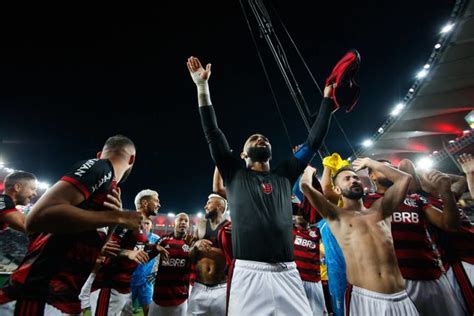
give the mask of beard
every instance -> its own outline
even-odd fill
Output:
[[[134,166],[132,166],[126,170],[123,175],[119,183],[124,183],[129,176],[132,170],[132,167]]]
[[[378,180],[377,178],[377,183],[384,187],[384,188],[388,188],[392,186],[393,184],[393,182],[386,178],[379,178]]]
[[[217,210],[211,210],[205,214],[205,219],[211,219],[216,217],[217,215]]]
[[[355,185],[348,189],[342,190],[342,196],[349,199],[354,200],[358,200],[363,197],[364,193],[363,187],[359,185]],[[361,189],[357,191],[353,191],[354,188],[358,188]]]
[[[147,214],[150,216],[157,216],[158,214],[158,210],[160,209],[154,209],[149,207],[147,211]]]
[[[247,153],[248,157],[252,159],[253,161],[264,162],[268,161],[271,158],[272,154],[270,147],[260,147],[254,146],[256,147],[249,147]]]
[[[30,198],[26,196],[17,196],[16,199],[16,204],[20,205],[25,206],[30,202]]]

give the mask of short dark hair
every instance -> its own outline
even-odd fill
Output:
[[[378,159],[375,161],[382,163],[387,163],[391,165],[392,165],[392,162],[390,160],[384,159]],[[371,168],[367,168],[368,174],[371,174],[373,170]]]
[[[4,190],[7,191],[11,190],[15,184],[25,180],[27,181],[32,180],[36,180],[36,176],[33,174],[28,172],[22,171],[13,171],[15,172],[8,174],[4,180]]]
[[[106,141],[103,147],[111,151],[118,151],[126,147],[131,147],[135,148],[135,145],[131,139],[123,135],[114,135],[116,136],[109,137]]]
[[[355,173],[357,172],[352,168],[348,166],[344,166],[346,167],[343,167],[337,170],[336,172],[332,177],[332,181],[334,185],[336,180],[336,179],[339,174],[344,171],[351,171]]]

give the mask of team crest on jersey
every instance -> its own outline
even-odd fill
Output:
[[[311,237],[315,238],[317,236],[315,231],[310,231],[309,234]]]
[[[271,183],[262,183],[262,189],[265,194],[271,194],[272,192],[272,187]]]
[[[189,245],[185,244],[182,246],[182,250],[185,252],[189,252],[190,250],[190,249]]]

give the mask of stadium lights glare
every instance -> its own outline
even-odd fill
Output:
[[[430,67],[430,65],[429,64],[425,64],[423,68],[425,69],[429,69]]]
[[[175,213],[169,212],[168,215],[168,217],[175,217]]]
[[[414,91],[413,87],[412,89],[411,87],[409,90],[410,93],[413,93]]]
[[[419,71],[416,76],[419,79],[421,79],[427,76],[428,72],[426,69],[422,69],[424,70]]]
[[[372,140],[368,139],[367,139],[363,141],[362,145],[365,147],[369,147],[373,145],[373,144]]]
[[[3,168],[4,166],[4,162],[0,160],[0,168]]]
[[[398,103],[392,111],[391,114],[392,116],[396,116],[399,115],[402,110],[405,106],[405,104],[403,103]]]
[[[41,189],[47,190],[50,186],[49,183],[45,182],[38,182],[38,188]]]
[[[4,169],[7,173],[11,173],[14,172],[14,169],[8,168],[4,168]]]
[[[455,140],[450,140],[448,143],[453,144],[451,143],[455,143]]]
[[[348,157],[347,160],[349,162],[353,159],[350,157]]]
[[[381,126],[378,130],[378,133],[382,134],[384,131],[384,130]]]
[[[202,218],[203,215],[202,212],[198,212],[197,215],[198,218]]]
[[[434,46],[436,48],[434,49],[439,49],[441,46],[442,45],[438,43]]]
[[[429,157],[423,157],[418,160],[416,164],[416,167],[420,169],[429,169],[433,167],[434,163],[434,161]]]
[[[455,24],[452,24],[448,23],[448,24],[444,26],[441,30],[441,33],[447,33],[451,31],[453,29],[454,25]]]

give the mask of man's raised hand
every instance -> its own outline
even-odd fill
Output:
[[[205,70],[203,67],[200,62],[198,58],[191,56],[187,61],[187,66],[191,76],[193,80],[196,85],[200,85],[205,84],[208,80],[211,74],[211,64],[209,63],[207,64]]]

